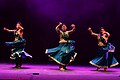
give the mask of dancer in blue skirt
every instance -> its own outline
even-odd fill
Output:
[[[60,37],[59,46],[51,49],[46,49],[46,53],[51,59],[55,61],[60,65],[59,68],[62,72],[63,71],[66,70],[66,66],[72,61],[74,60],[77,54],[77,53],[74,52],[75,47],[74,46],[73,44],[76,42],[73,40],[69,40],[69,34],[75,31],[75,25],[73,24],[71,25],[72,29],[68,31],[67,32],[67,27],[64,23],[63,25],[61,22],[57,25],[56,30],[58,32]],[[62,27],[60,30],[61,25]]]
[[[94,59],[90,61],[90,65],[91,64],[97,67],[97,70],[101,69],[99,68],[104,68],[104,72],[105,70],[106,72],[108,67],[112,67],[118,65],[119,64],[115,58],[114,55],[115,48],[112,44],[108,42],[108,37],[109,39],[110,35],[108,32],[107,33],[103,27],[101,27],[100,32],[99,34],[94,33],[91,28],[88,28],[88,30],[91,34],[92,35],[96,37],[98,41],[98,48],[97,55]]]
[[[4,30],[8,32],[13,32],[15,37],[14,41],[12,42],[5,42],[7,46],[11,46],[12,47],[11,51],[11,55],[10,58],[14,60],[15,60],[15,64],[16,64],[15,68],[21,68],[22,64],[22,59],[27,57],[31,57],[31,58],[33,57],[24,51],[25,47],[26,41],[27,40],[23,39],[23,30],[24,30],[20,22],[19,21],[16,25],[16,29],[12,30],[10,30],[4,27]]]

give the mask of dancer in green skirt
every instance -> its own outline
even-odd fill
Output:
[[[67,32],[67,27],[64,23],[63,25],[61,22],[56,26],[56,30],[59,34],[60,39],[59,44],[59,46],[51,49],[46,49],[46,53],[51,59],[55,61],[60,65],[59,68],[61,71],[67,70],[66,69],[66,67],[70,62],[74,60],[77,54],[77,53],[74,52],[75,47],[74,46],[75,41],[74,40],[70,40],[69,37],[70,33],[74,32],[75,30],[75,26],[73,23],[71,26],[72,29],[68,31]],[[62,27],[60,30],[61,25]]]
[[[5,42],[7,46],[8,46],[12,47],[11,51],[11,55],[10,58],[14,60],[16,65],[15,68],[21,68],[22,64],[23,57],[24,58],[28,57],[32,58],[33,57],[24,51],[25,47],[26,41],[27,40],[23,39],[23,32],[24,28],[22,27],[21,22],[18,22],[16,25],[16,29],[12,30],[8,29],[4,27],[4,30],[8,32],[13,32],[15,37],[14,41],[10,42]]]

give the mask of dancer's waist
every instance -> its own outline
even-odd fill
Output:
[[[75,43],[75,41],[73,40],[60,40],[59,43]]]

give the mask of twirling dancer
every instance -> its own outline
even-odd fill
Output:
[[[118,65],[119,64],[115,58],[113,52],[114,54],[115,48],[112,44],[108,42],[108,37],[109,39],[110,35],[108,32],[107,33],[103,27],[101,27],[100,32],[99,34],[93,32],[91,28],[88,28],[88,32],[89,31],[91,35],[96,37],[98,41],[98,48],[97,55],[94,59],[90,61],[90,65],[91,64],[97,67],[97,72],[100,68],[104,68],[104,72],[105,70],[106,72],[108,67],[112,67]]]
[[[73,44],[76,42],[73,40],[69,40],[69,34],[75,31],[75,25],[73,24],[71,25],[72,29],[68,31],[67,32],[67,27],[64,23],[63,26],[61,22],[56,26],[56,31],[58,32],[60,37],[59,46],[51,49],[46,49],[46,53],[51,59],[55,61],[60,65],[59,68],[61,71],[67,70],[66,67],[70,62],[74,60],[77,54],[77,53],[74,52],[75,47],[74,46]],[[60,27],[60,26],[62,26],[61,30]]]
[[[23,39],[23,32],[24,28],[22,27],[21,22],[18,22],[16,25],[16,29],[12,30],[10,30],[4,27],[4,30],[8,32],[13,32],[15,37],[14,41],[12,42],[5,42],[7,46],[11,46],[12,47],[11,52],[12,53],[10,57],[11,59],[15,60],[15,64],[16,64],[15,68],[21,68],[22,64],[22,59],[28,57],[32,58],[33,57],[24,51],[25,47],[26,41],[27,40]]]

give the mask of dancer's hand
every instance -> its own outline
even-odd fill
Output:
[[[92,30],[90,26],[88,29],[88,31]]]
[[[8,30],[5,26],[3,29],[4,30]]]
[[[60,23],[59,21],[59,25],[62,25],[61,21]]]
[[[74,27],[76,26],[73,24],[71,24],[72,29]]]

